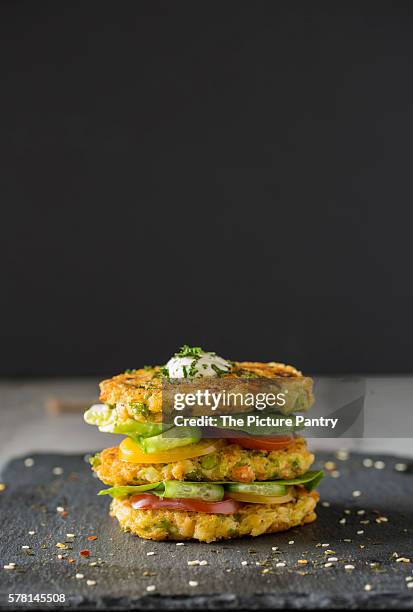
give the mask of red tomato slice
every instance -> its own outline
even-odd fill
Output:
[[[200,499],[180,498],[161,498],[155,495],[148,493],[143,493],[131,497],[129,501],[134,509],[155,509],[160,510],[164,509],[171,510],[178,510],[194,512],[201,512],[215,514],[232,514],[240,510],[243,504],[231,499],[225,499],[219,502],[207,502]]]
[[[271,437],[269,436],[254,436],[246,435],[246,436],[230,438],[229,437],[228,442],[233,444],[237,444],[245,448],[270,451],[275,450],[281,450],[288,447],[294,440],[294,437],[291,435]]]

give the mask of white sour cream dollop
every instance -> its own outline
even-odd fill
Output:
[[[166,365],[170,378],[180,378],[213,377],[218,376],[219,372],[229,372],[231,368],[231,364],[226,360],[218,356],[214,353],[201,351],[198,356],[178,356],[176,355],[169,360]]]

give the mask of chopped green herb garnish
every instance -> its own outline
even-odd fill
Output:
[[[176,353],[175,354],[176,357],[195,357],[199,359],[204,351],[201,347],[191,347],[187,345],[183,345],[180,349],[180,351]]]

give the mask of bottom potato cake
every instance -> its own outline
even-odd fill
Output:
[[[269,451],[245,449],[236,444],[228,444],[219,450],[204,456],[163,464],[140,464],[128,462],[120,459],[118,447],[109,448],[104,450],[93,458],[92,462],[93,468],[100,480],[106,484],[114,486],[141,484],[166,480],[217,481],[226,481],[246,482],[294,478],[303,474],[308,471],[314,460],[314,455],[308,450],[304,439],[299,437],[285,449]]]
[[[245,536],[258,536],[265,533],[273,533],[287,530],[293,527],[314,521],[316,517],[314,510],[319,497],[317,492],[308,493],[303,487],[294,487],[295,499],[289,503],[268,505],[264,504],[246,504],[237,513],[230,515],[183,511],[134,509],[128,500],[114,499],[111,504],[110,514],[116,517],[123,529],[143,538],[161,541],[166,540],[180,540],[195,539],[201,541],[208,542]]]

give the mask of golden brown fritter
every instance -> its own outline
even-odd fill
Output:
[[[160,420],[162,409],[162,385],[161,366],[135,370],[126,372],[100,382],[100,400],[104,403],[111,405],[116,405],[118,415],[121,420],[132,418],[139,420]],[[312,392],[312,379],[304,376],[297,369],[292,366],[274,362],[265,363],[255,362],[234,362],[231,371],[222,375],[221,379],[260,377],[268,379],[284,387],[288,385],[290,391],[288,399],[289,405],[288,413],[294,410],[307,410],[312,404],[314,400]],[[284,409],[279,408],[280,412],[286,413]]]
[[[273,533],[287,530],[293,527],[314,521],[317,517],[314,511],[319,495],[315,492],[307,493],[303,487],[294,487],[295,500],[284,504],[245,504],[243,508],[235,514],[228,515],[166,510],[139,510],[133,509],[128,500],[114,499],[111,504],[111,515],[116,517],[123,529],[143,538],[157,540],[182,540],[193,539],[208,542],[245,536],[258,536],[265,533]]]
[[[105,449],[93,461],[93,469],[105,484],[115,486],[142,484],[167,480],[216,481],[226,481],[246,482],[294,478],[303,474],[308,471],[314,460],[314,455],[308,451],[304,438],[298,438],[288,447],[281,450],[268,451],[245,449],[236,444],[228,444],[216,452],[203,456],[165,464],[139,464],[127,462],[120,459],[118,447]]]

